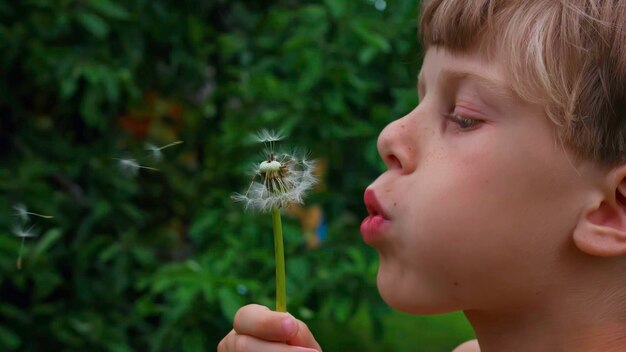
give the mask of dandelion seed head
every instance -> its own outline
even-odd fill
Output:
[[[13,234],[18,237],[23,238],[31,237],[35,237],[38,235],[37,230],[34,226],[35,225],[31,225],[28,229],[25,230],[22,226],[17,226],[13,228]]]
[[[279,141],[285,138],[285,134],[279,131],[268,130],[266,129],[261,129],[256,135],[256,141],[261,143],[274,142]]]
[[[138,172],[140,167],[139,163],[134,159],[130,158],[120,158],[122,159],[118,159],[118,165],[117,165],[120,172],[125,175],[131,177],[137,175]]]
[[[243,203],[246,210],[260,211],[264,212],[279,208],[285,207],[291,203],[303,203],[304,197],[306,193],[317,181],[316,177],[312,174],[316,163],[305,159],[300,159],[292,155],[284,153],[280,155],[278,160],[266,161],[259,164],[256,168],[256,175],[245,194],[236,193],[231,197],[233,201]],[[261,182],[255,180],[261,178]]]
[[[178,140],[162,146],[158,146],[152,143],[146,143],[145,145],[145,149],[149,151],[152,157],[155,161],[159,161],[163,158],[163,154],[162,150],[168,148],[184,143],[183,141],[179,140]]]
[[[24,223],[28,222],[29,219],[31,215],[34,216],[42,218],[51,219],[53,218],[53,216],[36,213],[28,211],[28,209],[24,204],[20,203],[17,204],[12,207],[17,211],[13,214],[20,218],[21,222]]]
[[[149,151],[152,158],[156,161],[160,161],[162,158],[162,153],[161,148],[151,143],[147,143],[145,146],[145,149]]]
[[[28,211],[27,207],[23,204],[22,203],[18,203],[13,206],[13,208],[16,212],[15,211],[15,216],[19,217],[21,221],[26,222],[27,222],[29,218]]]

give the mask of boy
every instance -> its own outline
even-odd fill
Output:
[[[388,168],[364,193],[369,215],[360,227],[365,241],[379,252],[378,288],[384,300],[396,309],[415,314],[432,314],[463,310],[479,339],[460,346],[457,351],[509,352],[520,351],[626,351],[626,2],[618,0],[432,0],[424,2],[421,14],[421,39],[426,52],[418,83],[420,103],[412,112],[388,125],[380,134],[377,148]],[[322,351],[305,325],[288,314],[273,312],[264,307],[252,305],[241,308],[234,319],[234,330],[218,345],[218,351]]]

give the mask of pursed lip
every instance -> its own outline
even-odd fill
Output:
[[[389,220],[389,217],[380,203],[373,189],[369,188],[364,191],[364,202],[368,212],[371,215],[378,215],[382,216],[385,220]]]

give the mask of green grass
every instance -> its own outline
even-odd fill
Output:
[[[474,333],[462,313],[454,313],[432,316],[414,316],[393,311],[384,318],[382,338],[376,338],[366,311],[362,310],[352,320],[344,324],[333,322],[314,321],[309,324],[322,348],[327,351],[395,352],[403,351],[420,352],[449,352],[461,343],[474,338]]]

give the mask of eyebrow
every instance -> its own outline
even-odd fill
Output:
[[[519,99],[517,94],[513,91],[511,87],[503,82],[501,83],[497,81],[472,72],[446,69],[445,68],[442,72],[443,79],[447,81],[453,81],[470,80],[475,82],[487,90],[493,96],[497,98],[513,101],[515,101]],[[418,90],[424,89],[424,86],[422,78],[422,72],[418,76]]]

